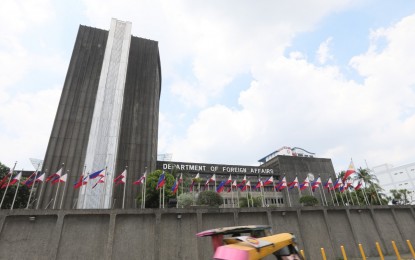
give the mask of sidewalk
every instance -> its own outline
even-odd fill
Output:
[[[401,254],[401,259],[404,260],[415,260],[415,258],[413,258],[411,254]],[[384,256],[384,259],[387,260],[395,260],[398,258],[394,255],[390,256]],[[379,257],[366,257],[367,260],[378,260],[381,258]],[[360,260],[363,258],[348,258],[348,260]]]

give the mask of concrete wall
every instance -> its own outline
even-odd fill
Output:
[[[335,207],[331,208],[315,207],[291,208],[224,209],[204,208],[193,209],[97,210],[0,210],[0,259],[206,259],[211,259],[213,254],[210,238],[196,238],[195,233],[217,227],[252,224],[266,224],[272,226],[274,233],[291,232],[295,234],[299,242],[299,247],[306,252],[307,259],[321,259],[320,248],[324,246],[328,260],[341,257],[340,245],[344,246],[349,257],[359,257],[358,243],[362,244],[367,256],[378,256],[374,242],[379,242],[384,254],[393,254],[391,240],[395,241],[400,252],[409,253],[406,243],[407,238],[415,245],[415,214],[413,206],[376,206],[372,207]]]

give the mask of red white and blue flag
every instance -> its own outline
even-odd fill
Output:
[[[263,184],[263,186],[270,185],[268,184],[273,184],[274,180],[273,176],[269,177]]]
[[[195,178],[192,179],[192,182],[190,186],[190,191],[193,191],[193,188],[196,182],[196,180],[200,178],[200,176],[198,172],[196,176],[195,177]]]
[[[234,181],[230,187],[229,186],[228,192],[231,192],[232,190],[232,188],[237,188],[237,183],[235,179]]]
[[[330,189],[330,184],[334,185],[333,184],[332,180],[330,177],[325,184],[323,186],[324,188],[329,189]]]
[[[287,187],[286,177],[284,176],[283,178],[275,187],[276,190],[280,191]]]
[[[355,189],[356,191],[360,189],[362,185],[362,180],[359,180],[358,185],[354,187],[354,191]]]
[[[89,179],[94,179],[98,177],[105,177],[105,169],[104,169],[97,171],[89,175]]]
[[[246,184],[242,187],[241,191],[246,191],[248,187],[251,187],[251,184],[249,180],[247,183],[246,181]]]
[[[52,182],[53,184],[58,183],[66,182],[67,180],[67,174],[62,175],[60,178],[58,178],[53,180]]]
[[[146,176],[147,172],[145,171],[141,177],[137,180],[134,182],[132,183],[135,185],[139,185],[143,183],[146,178]]]
[[[5,185],[7,186],[7,183],[9,179],[9,178],[12,174],[12,172],[10,172],[5,176],[4,176],[2,180],[0,182],[0,186],[2,189],[4,184]]]
[[[246,182],[246,175],[245,175],[241,183],[240,183],[236,186],[241,189],[243,188]]]
[[[125,184],[126,180],[127,172],[126,168],[121,174],[114,179],[114,183],[117,185],[118,184]]]
[[[22,172],[21,172],[14,177],[13,178],[8,185],[6,182],[3,186],[5,187],[3,188],[14,185],[15,184],[20,181],[22,176]]]
[[[343,182],[348,178],[348,177],[356,172],[355,169],[352,159],[349,166],[349,167],[345,174],[344,173]]]
[[[82,186],[87,184],[88,174],[85,176],[81,175],[79,179],[75,184],[74,182],[74,188],[76,189],[81,187]]]
[[[288,186],[290,190],[294,188],[294,187],[298,187],[298,177],[296,177],[293,181],[287,184],[287,186]]]
[[[260,179],[258,179],[258,182],[256,186],[255,185],[255,189],[257,189],[264,186],[262,180]]]
[[[321,184],[321,178],[319,177],[318,176],[317,180],[313,181],[311,185],[312,191],[314,192],[318,187],[319,189],[319,185]]]
[[[309,179],[307,176],[306,179],[302,182],[304,183],[300,184],[300,189],[301,191],[304,190],[309,187]]]
[[[174,195],[177,191],[179,186],[179,185],[178,181],[176,180],[178,179],[176,179],[171,189]]]
[[[157,191],[160,187],[161,189],[165,184],[165,177],[164,170],[163,173],[160,175],[156,188]]]
[[[41,173],[39,172],[35,171],[37,172],[32,173],[23,183],[23,185],[26,185],[27,187],[31,187],[35,180],[37,175]]]
[[[225,185],[227,181],[224,180],[222,181],[221,182],[218,186],[216,190],[216,192],[220,193],[221,192],[224,190],[225,186]]]
[[[226,180],[225,185],[228,185],[232,183],[232,179],[230,174],[229,177],[227,181]]]
[[[62,174],[62,168],[58,170],[59,171],[49,176],[46,180],[46,182],[52,181],[52,182],[60,178]]]
[[[182,172],[179,178],[178,183],[179,184],[183,183],[183,179]]]
[[[92,188],[93,189],[100,183],[105,183],[105,176],[102,176]]]
[[[215,182],[216,181],[216,177],[214,173],[211,178],[210,178],[206,181],[205,186],[208,186],[210,182]]]
[[[339,177],[333,185],[332,191],[333,190],[340,188],[343,184],[341,179]]]

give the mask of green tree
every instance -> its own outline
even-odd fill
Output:
[[[363,168],[359,167],[356,173],[355,179],[358,180],[362,180],[365,184],[367,186],[371,186],[377,184],[378,184],[379,181],[375,174],[371,174],[370,170],[366,168]]]
[[[262,201],[261,197],[252,197],[252,196],[249,192],[248,196],[249,200],[249,207],[262,207]],[[243,197],[239,199],[239,205],[241,208],[246,207],[248,207],[248,201],[246,197]]]
[[[392,200],[392,204],[399,205],[407,205],[411,203],[410,198],[412,194],[412,192],[407,190],[408,189],[401,189],[399,190],[393,189],[389,191],[392,193],[392,198],[389,199]]]
[[[23,185],[20,183],[18,191],[14,205],[13,209],[22,208],[26,208],[29,195],[30,191],[27,186]],[[4,200],[2,207],[2,209],[10,209],[16,192],[17,184],[17,182],[15,185],[11,186],[8,187]],[[10,172],[10,168],[6,166],[0,162],[0,181],[4,179],[7,185],[7,180],[3,178]],[[6,189],[0,189],[0,201],[3,197],[4,193]],[[25,181],[22,177],[21,182]]]
[[[179,207],[185,207],[183,208],[190,207],[192,205],[194,205],[195,200],[193,196],[193,194],[189,193],[183,193],[178,196],[178,202],[177,202]]]
[[[314,206],[318,204],[319,203],[317,199],[313,196],[309,195],[305,195],[301,197],[300,196],[299,202],[301,203],[305,206]]]
[[[213,191],[207,190],[209,191],[204,191],[199,193],[197,200],[197,204],[202,206],[202,205],[214,207],[218,207],[223,204],[223,199],[221,195],[214,191]]]
[[[160,204],[160,193],[163,194],[162,189],[156,190],[157,185],[160,175],[164,172],[161,170],[156,170],[148,175],[146,181],[146,193],[145,204],[146,208],[159,208]],[[176,197],[171,190],[175,179],[171,173],[164,171],[165,175],[165,182],[164,193],[165,207],[167,207],[169,199]],[[141,193],[137,198],[137,205],[141,205]]]

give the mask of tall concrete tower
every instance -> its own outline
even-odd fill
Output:
[[[127,167],[125,208],[135,208],[135,197],[139,194],[139,187],[131,185],[134,180],[138,179],[145,170],[152,171],[156,168],[159,101],[161,86],[161,75],[158,42],[131,36],[131,23],[112,19],[109,31],[84,26],[80,26],[71,59],[42,169],[50,175],[63,167],[63,172],[68,174],[67,184],[44,184],[38,192],[40,196],[39,208],[122,208],[123,185],[113,185],[113,179]],[[80,189],[75,189],[73,185],[83,173],[91,173],[105,168],[105,182],[92,187],[99,179],[93,179]]]

